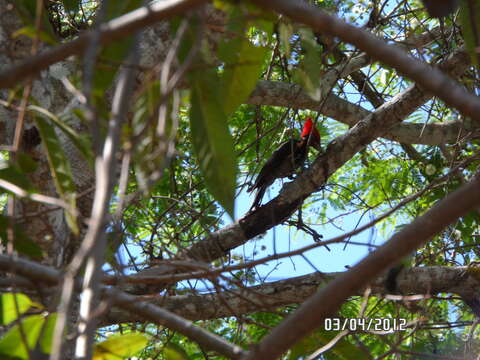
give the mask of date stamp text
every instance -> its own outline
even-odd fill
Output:
[[[396,319],[398,318],[326,318],[324,321],[324,329],[328,331],[341,331],[345,330],[356,331],[405,331],[407,326],[407,320],[402,318]]]

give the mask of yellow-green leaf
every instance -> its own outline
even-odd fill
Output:
[[[127,358],[135,355],[139,352],[144,349],[148,342],[148,338],[144,334],[136,333],[130,333],[122,335],[113,336],[102,342],[96,344],[94,349],[93,360],[118,360]]]
[[[301,37],[301,41],[305,52],[304,56],[299,66],[296,70],[294,79],[303,87],[314,100],[319,101],[322,95],[320,86],[321,72],[321,59],[319,46],[316,43],[314,35],[310,29],[301,29],[299,32]]]
[[[188,354],[187,354],[183,348],[176,344],[170,343],[164,348],[163,353],[165,360],[189,360]]]
[[[0,355],[4,355],[9,358],[24,359],[29,359],[29,355],[27,349],[34,349],[39,341],[40,345],[39,350],[45,354],[50,353],[54,327],[57,317],[55,313],[47,317],[40,315],[31,315],[22,320],[21,323],[14,326],[0,339]],[[20,326],[22,327],[26,342],[26,344],[20,330]]]
[[[286,57],[290,57],[290,40],[293,34],[293,27],[291,23],[287,22],[280,22],[278,29],[279,29],[280,44],[281,48],[284,51],[282,52],[288,56]]]
[[[18,293],[6,293],[0,295],[0,323],[4,325],[8,324],[13,321],[17,319],[20,315],[24,313],[32,306],[32,302],[28,296],[24,294]]]

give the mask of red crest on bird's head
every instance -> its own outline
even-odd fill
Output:
[[[310,141],[310,144],[316,148],[319,149],[320,145],[320,135],[318,131],[314,126],[312,119],[309,117],[307,117],[302,130],[301,137],[303,139],[310,137],[309,136],[311,132],[312,134]]]

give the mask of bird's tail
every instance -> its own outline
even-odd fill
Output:
[[[261,187],[259,187],[255,196],[255,198],[249,211],[250,212],[259,207],[261,203],[263,197],[267,187],[265,186]]]

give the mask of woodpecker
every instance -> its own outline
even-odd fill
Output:
[[[248,188],[247,192],[257,191],[254,201],[249,211],[259,207],[262,199],[267,188],[277,179],[286,177],[290,178],[299,167],[302,166],[306,159],[309,145],[313,146],[320,151],[320,135],[318,131],[315,127],[311,118],[307,118],[303,127],[300,140],[295,139],[291,139],[282,144],[265,163],[256,179],[255,183]]]

